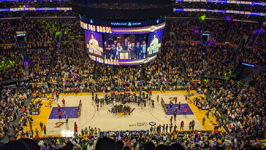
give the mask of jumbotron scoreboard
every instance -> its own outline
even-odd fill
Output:
[[[148,1],[130,0],[122,0],[124,1],[116,0],[110,2],[110,0],[99,0],[95,1],[87,0],[75,1],[73,10],[79,13],[80,21],[80,26],[84,29],[86,44],[88,55],[91,59],[99,63],[110,65],[123,65],[121,66],[138,65],[148,63],[156,59],[157,54],[161,52],[161,46],[163,33],[166,23],[166,19],[165,15],[171,12],[172,2],[167,0],[154,0],[154,4],[151,0]]]

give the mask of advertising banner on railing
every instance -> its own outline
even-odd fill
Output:
[[[0,12],[12,12],[27,11],[72,11],[72,8],[70,7],[36,7],[38,8],[34,7],[29,7],[31,8],[8,8],[0,9]]]

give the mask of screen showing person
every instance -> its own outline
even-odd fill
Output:
[[[135,42],[134,35],[120,35],[108,34],[104,34],[104,39],[106,43],[105,45],[104,43],[105,54],[105,58],[108,59],[131,59],[131,53],[132,49],[131,44]],[[108,45],[111,44],[111,50],[112,56],[108,57],[109,51],[108,53],[109,48]],[[115,50],[115,54],[114,52]]]
[[[90,38],[88,47],[90,52],[96,54],[98,54],[99,51],[98,50],[99,45],[97,40],[95,39],[93,34],[91,34],[91,40]]]
[[[162,40],[163,30],[159,30],[155,32],[149,34],[148,41],[148,47],[147,51],[149,56],[159,53],[161,49],[161,44]]]
[[[123,45],[123,50],[127,50],[128,48],[128,41],[129,40],[125,39]]]
[[[130,53],[131,59],[136,59],[135,50],[136,50],[135,45],[135,43],[132,43],[131,45],[131,49]]]
[[[145,59],[147,57],[146,54],[146,43],[147,42],[143,41],[141,47],[141,59]]]
[[[136,46],[135,51],[136,59],[141,59],[141,49],[140,42],[136,42]]]
[[[135,47],[137,47],[138,47],[138,55],[134,55],[136,56],[133,58],[138,59],[142,59],[146,58],[146,54],[147,50],[146,48],[147,48],[146,44],[147,34],[145,34],[145,36],[142,34],[136,34],[135,37],[135,42],[136,40]],[[139,51],[139,46],[140,46],[140,50]],[[135,48],[136,51],[137,48]]]
[[[85,31],[86,41],[87,45],[88,53],[93,55],[102,57],[103,53],[102,39],[102,35],[96,32],[90,31],[91,30],[87,30]]]
[[[127,51],[128,55],[128,59],[131,59],[131,54],[132,46],[130,45],[132,45],[130,41],[128,41],[128,42],[127,46],[128,44]]]
[[[123,34],[119,35],[111,34],[104,34],[104,54],[106,59],[116,59],[120,60],[133,59],[138,59],[145,58],[147,50],[146,49],[146,38],[147,34],[137,34],[139,35],[131,34]],[[116,51],[115,55],[114,53],[113,53],[115,47]],[[110,48],[111,50],[112,52],[110,52]],[[112,46],[115,45],[114,47]],[[137,49],[137,54],[136,52]]]
[[[111,44],[107,44],[107,42],[104,43],[105,55],[105,59],[110,59],[111,57]]]
[[[116,58],[116,54],[117,50],[116,49],[115,44],[112,44],[111,51],[111,59],[115,59]]]
[[[116,41],[115,39],[113,45],[114,43],[115,47],[117,47],[117,43],[118,45],[117,40]]]
[[[123,48],[120,43],[117,43],[117,47],[116,48],[117,50],[116,55],[116,59],[120,59],[120,52],[122,52]]]
[[[156,38],[156,34],[154,34],[153,40],[151,42],[150,46],[148,50],[149,54],[151,54],[159,52],[159,41],[157,37]]]

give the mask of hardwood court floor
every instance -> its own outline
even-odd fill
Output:
[[[180,122],[183,120],[185,124],[184,126],[184,130],[189,130],[189,121],[195,120],[195,130],[213,130],[214,126],[213,123],[216,123],[216,118],[210,115],[209,119],[206,119],[204,127],[202,124],[202,120],[205,115],[207,111],[198,109],[195,105],[191,103],[187,103],[184,96],[186,91],[167,91],[162,93],[155,91],[152,96],[152,99],[155,100],[155,108],[152,108],[151,104],[147,104],[147,106],[142,109],[141,107],[134,103],[126,104],[135,109],[130,116],[124,116],[116,115],[110,112],[112,105],[104,105],[100,107],[98,112],[96,106],[92,100],[92,97],[90,93],[66,94],[60,94],[59,100],[51,103],[47,100],[43,101],[40,115],[33,116],[33,130],[37,129],[39,132],[39,136],[42,137],[43,136],[43,132],[40,127],[40,121],[47,125],[46,126],[47,131],[46,136],[69,136],[74,133],[74,123],[76,122],[78,126],[78,133],[81,133],[81,129],[85,129],[87,127],[99,128],[103,131],[110,131],[133,130],[149,130],[151,126],[155,124],[157,125],[170,124],[171,115],[167,115],[165,114],[160,101],[157,103],[157,95],[163,98],[166,104],[170,104],[170,97],[176,97],[178,98],[177,102],[188,105],[192,111],[192,114],[184,116],[182,115],[177,115],[177,120],[173,121],[173,125],[177,124],[177,129],[180,130]],[[81,116],[78,118],[70,118],[67,125],[64,118],[60,120],[56,117],[51,116],[52,107],[57,107],[58,103],[62,108],[63,106],[62,101],[63,97],[66,101],[65,107],[70,107],[74,108],[78,106],[80,100],[82,101],[82,105]],[[97,93],[100,99],[103,97],[102,93]],[[25,131],[29,131],[29,125],[23,129]],[[196,93],[195,91],[191,91],[192,93]],[[52,118],[54,119],[47,119]]]

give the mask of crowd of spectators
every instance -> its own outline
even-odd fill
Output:
[[[245,48],[241,50],[241,52],[236,51],[234,47],[230,47],[229,45],[220,45],[212,46],[205,48],[202,44],[198,44],[187,42],[179,45],[179,54],[183,62],[185,68],[188,75],[189,79],[196,80],[202,78],[204,74],[210,75],[214,75],[225,76],[230,75],[236,66],[238,64],[243,62],[253,64],[257,66],[261,66],[265,64],[265,53],[262,49],[254,48]]]
[[[187,73],[189,78],[193,80],[198,80],[202,78],[204,74],[211,75],[216,75],[223,76],[227,74],[231,71],[233,70],[236,65],[236,62],[231,60],[236,56],[236,51],[228,45],[220,45],[212,46],[208,48],[205,48],[202,44],[184,43],[179,47],[183,47],[179,49],[179,54],[182,59]]]
[[[28,43],[27,55],[30,62],[30,80],[36,82],[44,82],[46,79],[51,68],[51,63],[53,59],[58,57],[56,53],[55,53],[57,49],[61,49],[63,48],[66,52],[68,51],[68,47],[61,42],[55,41],[55,35],[57,31],[61,31],[62,40],[67,41],[75,40],[79,40],[82,36],[81,35],[81,30],[73,30],[77,28],[75,23],[73,27],[71,26],[64,26],[63,22],[53,21],[51,22],[44,22],[42,27],[46,28],[46,30],[42,31],[45,33],[40,33],[41,36],[44,35],[47,37],[46,40],[42,41],[35,42],[33,41]],[[76,51],[79,50],[81,49],[72,49],[71,53]],[[76,34],[75,38],[70,37],[74,34]]]
[[[15,2],[0,2],[1,5],[0,6],[2,8],[22,8],[39,7],[71,7],[71,5],[70,1],[53,1],[49,2],[43,1],[17,1]]]
[[[254,36],[251,35],[255,35],[254,32],[255,31],[258,29],[260,29],[260,25],[257,23],[238,22],[235,22],[231,24],[230,29],[228,35],[229,33],[229,41],[237,45],[238,45],[241,39],[244,35],[250,37],[249,40],[252,40],[248,43],[253,44],[254,40],[255,40]],[[237,30],[238,32],[235,31]]]
[[[48,20],[29,19],[21,20],[23,19],[18,19],[16,20],[5,20],[1,21],[1,26],[3,30],[0,31],[0,44],[6,44],[15,43],[16,41],[16,31],[26,31],[28,44],[29,46],[30,44],[29,48],[33,48],[38,47],[37,42],[45,43],[51,39],[51,38],[55,39],[56,32],[61,32],[62,39],[60,40],[69,41],[80,41],[84,36],[83,30],[79,27],[79,23],[76,19],[58,20],[52,20],[46,21]],[[32,42],[36,42],[37,43],[32,43]]]
[[[241,89],[235,82],[229,82],[225,84],[224,83],[212,86],[211,91],[211,100],[215,101],[214,106],[217,110],[221,112],[224,122],[227,126],[229,130],[229,135],[232,135],[238,138],[237,140],[240,141],[253,137],[257,138],[254,144],[259,143],[259,138],[265,135],[266,120],[265,113],[265,105],[266,107],[265,98],[265,84],[266,86],[265,77],[265,70],[260,73],[261,74],[256,75],[247,87]]]
[[[266,54],[265,50],[256,48],[244,48],[239,55],[236,56],[236,63],[243,62],[244,62],[256,65],[257,66],[261,66],[265,65],[265,60],[266,62],[265,58]]]
[[[200,33],[203,32],[207,32],[211,34],[211,36],[215,41],[216,42],[221,43],[230,42],[234,44],[238,45],[240,41],[244,35],[251,37],[257,29],[261,29],[259,24],[258,23],[238,22],[229,22],[224,19],[220,20],[209,20],[201,21],[197,18],[195,19],[180,19],[173,21],[172,25],[172,31],[176,33],[177,35],[177,39],[179,40],[183,40],[187,41],[188,40],[201,41],[201,37]],[[257,46],[260,43],[256,43]],[[252,41],[249,43],[253,43]]]
[[[27,55],[30,62],[29,69],[29,78],[31,82],[44,82],[49,73],[50,69],[51,57],[51,52],[53,47],[49,47],[46,49],[47,48],[41,49],[28,49],[27,51]],[[44,45],[45,47],[48,45]],[[48,43],[50,44],[49,41]]]
[[[46,17],[53,17],[57,18],[62,17],[71,17],[77,15],[72,11],[22,11],[18,12],[16,11],[14,12],[1,12],[0,17],[3,18],[20,17],[24,18],[33,17],[41,18]]]
[[[243,20],[254,21],[259,21],[257,20],[262,19],[264,18],[260,16],[244,15],[231,13],[227,14],[229,13],[220,13],[204,12],[192,12],[194,11],[188,12],[181,11],[177,11],[175,12],[170,15],[167,16],[172,17],[196,17],[198,18],[199,16],[206,15],[207,18],[216,18],[222,20],[223,20],[227,17],[225,16],[230,16],[231,19]],[[191,9],[193,9],[192,7]]]
[[[206,57],[203,49],[204,49],[204,47],[195,45],[191,47],[189,43],[187,43],[185,44],[179,47],[183,47],[179,49],[179,54],[182,60],[182,64],[183,63],[186,70],[187,75],[189,79],[193,80],[197,80],[201,79],[204,73],[203,67],[203,57]],[[203,54],[204,52],[204,56]]]
[[[44,21],[40,20],[27,19],[25,20],[17,20],[1,21],[1,25],[4,29],[0,31],[2,39],[1,37],[0,43],[7,45],[2,45],[1,50],[1,77],[0,82],[5,81],[10,79],[17,80],[25,75],[25,62],[29,63],[30,74],[30,81],[37,81],[41,82],[45,80],[48,74],[50,65],[52,58],[52,53],[57,46],[54,40],[61,38],[61,40],[68,41],[72,41],[76,40],[80,41],[84,37],[83,30],[79,28],[77,20]],[[22,49],[19,44],[15,45],[16,41],[16,31],[26,31],[28,36],[27,37],[27,42]],[[60,32],[60,34],[56,36],[56,32]],[[8,63],[12,61],[12,64]]]
[[[237,148],[236,145],[239,144],[239,146],[244,147],[244,143],[238,143],[234,145],[230,138],[224,135],[224,133],[218,134],[210,132],[201,131],[201,132],[196,131],[192,131],[186,132],[181,131],[177,133],[173,131],[175,133],[167,133],[159,131],[159,132],[153,130],[151,131],[126,131],[102,132],[98,134],[92,134],[90,131],[86,134],[85,132],[83,136],[67,138],[43,138],[37,141],[41,147],[51,147],[60,148],[66,145],[67,142],[70,141],[72,142],[74,147],[77,147],[90,150],[91,149],[97,147],[97,143],[100,138],[107,137],[113,139],[116,143],[117,149],[121,150],[127,147],[140,150],[146,147],[147,143],[154,146],[150,149],[154,149],[156,147],[161,147],[158,145],[162,145],[172,147],[171,149],[177,149],[175,148],[183,149],[188,148],[192,149],[199,148],[220,147],[224,147],[226,146],[232,148]],[[180,147],[173,147],[177,144]]]
[[[156,68],[163,71],[157,74],[167,74],[166,80],[161,78],[162,82],[169,82],[169,80],[173,80],[171,84],[177,86],[176,82],[178,78],[180,78],[181,73],[171,73],[181,69],[181,66],[175,67],[174,64],[179,61],[177,57],[172,56],[176,55],[175,50],[179,49],[179,54],[186,67],[186,70],[190,78],[194,75],[194,79],[199,79],[204,70],[203,59],[208,63],[205,70],[207,74],[223,75],[232,70],[236,63],[240,62],[239,57],[243,61],[249,61],[245,59],[251,60],[254,58],[248,58],[249,54],[244,52],[240,54],[236,62],[229,60],[233,59],[236,53],[232,47],[226,46],[212,46],[206,49],[198,44],[182,44],[175,48],[165,47],[164,51],[171,52],[166,55],[171,57],[167,60],[171,60],[168,65],[171,68],[169,77],[169,70],[163,73],[164,69],[168,64],[161,64],[159,69],[156,61],[153,62],[146,67],[144,72],[148,78],[148,82],[155,79],[148,74],[156,75],[156,72],[152,72],[153,68]],[[15,38],[11,38],[11,35],[16,31],[26,28],[29,34],[27,47],[30,49],[35,49],[41,47],[46,47],[41,51],[48,51],[45,61],[46,69],[43,70],[46,77],[48,70],[49,72],[47,63],[50,63],[51,59],[48,57],[52,54],[51,51],[55,46],[49,46],[49,42],[54,40],[55,33],[58,31],[62,31],[63,36],[62,37],[63,41],[70,41],[74,39],[78,41],[82,39],[82,30],[78,27],[78,23],[76,20],[66,21],[40,21],[34,22],[34,20],[27,19],[26,22],[18,21],[19,22],[6,21],[0,22],[11,32],[7,32],[9,35],[4,32],[2,34],[3,37],[10,37],[8,38],[3,38],[2,43],[11,43],[15,41]],[[232,22],[230,26],[226,21],[217,21],[207,20],[202,23],[198,19],[184,20],[180,20],[174,21],[167,27],[176,33],[177,40],[189,41],[188,40],[200,41],[201,37],[198,32],[203,31],[210,31],[211,35],[215,42],[220,42],[222,43],[228,41],[236,44],[239,43],[243,35],[251,35],[252,31],[259,26],[255,23]],[[99,70],[98,74],[110,74],[109,76],[103,77],[105,81],[117,72],[94,64],[87,58],[82,58],[87,55],[84,46],[85,45],[79,46],[72,49],[78,49],[82,52],[76,55],[68,57],[64,57],[64,59],[81,58],[86,59],[86,61],[81,59],[79,63],[84,65],[79,71],[83,70],[79,73],[85,73],[86,79],[91,76],[95,76],[94,71],[96,66]],[[75,72],[67,77],[73,78],[74,75],[79,81],[82,76]],[[264,62],[263,57],[265,52],[261,52],[260,60],[256,59],[259,64]],[[32,50],[27,50],[29,57],[33,57],[31,53],[39,54]],[[60,47],[60,50],[56,53],[56,57],[60,58],[59,53],[65,54]],[[56,70],[58,70],[58,63],[62,65],[61,60],[56,59]],[[257,57],[256,53],[259,49],[254,49],[253,57]],[[227,56],[225,60],[220,58],[225,52]],[[68,23],[75,24],[72,26],[63,26]],[[166,59],[161,55],[157,55],[161,59]],[[229,62],[230,66],[225,68],[225,65]],[[21,26],[17,30],[13,26]],[[33,63],[39,59],[32,59]],[[59,70],[59,74],[61,74],[62,66]],[[98,82],[102,82],[102,78],[99,78]],[[79,36],[73,38],[74,34]],[[92,66],[86,65],[85,61],[89,64]],[[242,31],[240,32],[236,32],[237,29]],[[100,85],[105,85],[102,83],[97,83]],[[194,55],[198,56],[196,60]],[[138,71],[140,76],[142,72]],[[31,78],[33,75],[31,72],[30,74]],[[74,31],[78,30],[78,34]],[[241,56],[245,54],[245,58]],[[228,25],[231,28],[228,30]],[[130,83],[127,83],[129,88]],[[169,36],[165,34],[164,37]],[[70,64],[66,65],[70,67]],[[36,71],[33,71],[36,75]],[[111,86],[110,82],[108,86]],[[119,86],[122,83],[118,83]],[[263,39],[258,41],[263,41]],[[109,70],[113,73],[107,71]],[[56,75],[58,78],[58,73]],[[223,36],[228,35],[230,36]]]
[[[254,46],[258,47],[260,51],[264,51],[263,50],[266,46],[266,42],[265,38],[262,38],[266,36],[266,32],[261,33],[263,34],[260,34],[256,42],[255,42]],[[264,28],[262,28],[264,32],[266,30],[265,26]]]
[[[3,83],[1,82],[11,80],[15,81],[19,80],[21,77],[25,76],[25,66],[24,61],[25,57],[23,52],[18,49],[18,46],[2,46],[4,47],[0,47],[0,83]]]
[[[64,43],[62,41],[62,43],[55,53],[54,70],[49,79],[48,82],[56,88],[57,88],[63,92],[69,92],[74,90],[78,87],[81,91],[86,90],[85,83],[85,81],[89,81],[89,80],[91,76],[90,71],[91,71],[90,67],[93,62],[87,56],[84,43],[80,44],[76,42],[72,42]]]
[[[3,140],[3,136],[7,136],[14,139],[13,135],[14,136],[12,131],[18,131],[19,126],[13,122],[18,118],[20,118],[20,112],[25,105],[25,103],[29,95],[28,90],[24,84],[20,84],[20,87],[12,86],[1,86],[1,92],[0,99],[1,103],[0,108],[1,106],[0,125],[0,139]]]
[[[169,25],[171,29],[176,35],[177,41],[189,41],[176,46],[176,49],[179,49],[179,54],[185,66],[186,71],[190,79],[199,79],[204,73],[214,75],[220,75],[222,76],[231,72],[238,63],[244,62],[253,64],[260,65],[265,63],[265,51],[257,46],[263,45],[263,38],[261,38],[264,33],[261,33],[257,38],[257,34],[253,32],[259,29],[259,23],[235,22],[228,22],[224,20],[206,20],[203,22],[199,21],[199,19],[179,19],[174,21]],[[203,32],[210,33],[211,37],[211,41],[214,43],[222,43],[229,42],[236,45],[240,44],[244,36],[248,36],[246,42],[251,44],[245,44],[248,46],[253,44],[256,46],[251,48],[247,47],[243,48],[239,53],[238,49],[235,46],[227,44],[213,44],[209,42],[207,48],[205,47],[205,43],[197,42],[191,42],[194,41],[201,41],[201,33]],[[231,61],[235,59],[235,61]]]

